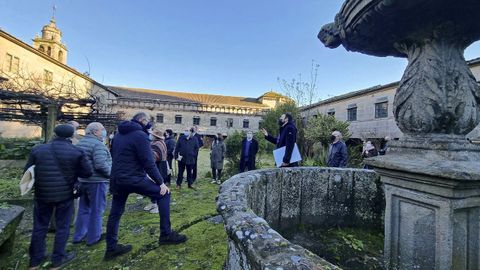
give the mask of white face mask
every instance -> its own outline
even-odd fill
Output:
[[[151,134],[149,134],[149,140],[152,141],[154,140],[154,136]]]
[[[184,134],[186,137],[190,136],[190,132],[189,131],[185,131]]]
[[[247,139],[250,140],[253,138],[253,134],[247,134]]]
[[[114,135],[112,134],[109,135],[110,140],[114,138]]]

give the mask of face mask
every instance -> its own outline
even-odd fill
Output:
[[[253,136],[252,134],[247,134],[247,139],[250,140],[254,137]]]
[[[278,121],[278,125],[281,126],[283,126],[284,123],[282,119],[279,119]]]
[[[190,134],[190,132],[189,131],[185,131],[184,134],[187,138]]]
[[[152,128],[152,123],[148,122],[145,126],[145,130],[146,128],[147,130]]]
[[[149,139],[150,141],[154,141],[154,136],[151,134],[149,134]]]
[[[101,134],[102,138],[106,138],[107,137],[107,133],[106,130],[102,130]]]
[[[168,138],[168,133],[165,133],[163,134],[164,138]]]
[[[109,136],[110,140],[114,138],[114,135],[112,134],[110,135]]]
[[[331,134],[330,140],[331,138],[331,142],[334,142],[336,140],[336,136],[332,135]]]

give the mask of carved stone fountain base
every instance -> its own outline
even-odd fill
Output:
[[[390,151],[384,156],[369,159],[367,163],[373,166],[384,184],[386,202],[385,221],[385,257],[387,269],[480,269],[480,171],[479,166],[480,148],[461,138],[432,137],[428,138],[416,137],[408,137],[404,140],[392,142]]]

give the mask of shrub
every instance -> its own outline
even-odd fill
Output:
[[[32,148],[36,145],[42,143],[41,139],[35,138],[37,139],[21,138],[0,138],[0,159],[7,160],[23,160],[27,159],[30,153]]]

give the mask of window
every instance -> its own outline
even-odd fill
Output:
[[[210,126],[217,126],[217,118],[213,117],[211,117],[210,120]]]
[[[159,113],[156,115],[156,122],[159,123],[164,123],[164,115]]]
[[[249,120],[248,119],[244,119],[243,122],[243,128],[249,128]]]
[[[175,118],[175,124],[182,124],[182,116],[180,115],[176,115]]]
[[[63,51],[60,50],[58,53],[58,59],[59,61],[63,61]]]
[[[45,69],[44,72],[44,81],[45,85],[52,85],[53,81],[53,74],[52,72]]]
[[[6,60],[5,67],[8,72],[12,72],[17,73],[19,69],[19,58],[7,53],[6,56]]]
[[[227,121],[227,126],[228,128],[232,128],[233,126],[233,119],[232,118],[228,118]]]
[[[200,117],[196,116],[194,116],[193,119],[193,125],[200,125]]]
[[[388,116],[388,101],[384,102],[378,103],[375,104],[375,118],[387,118]]]
[[[357,105],[355,104],[349,104],[347,108],[347,120],[350,121],[356,121],[357,119]]]
[[[335,109],[330,109],[327,111],[327,115],[334,116],[335,116]]]
[[[47,51],[47,55],[50,56],[51,56],[52,50],[50,46],[48,46]]]
[[[43,45],[40,45],[39,50],[40,52],[45,53],[45,49]]]

